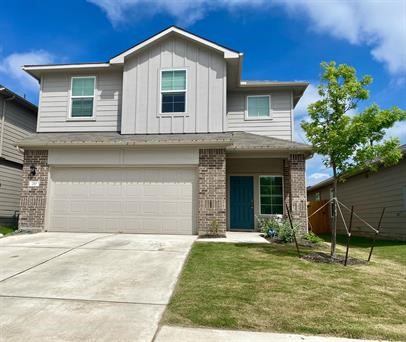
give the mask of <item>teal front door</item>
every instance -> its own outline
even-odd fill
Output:
[[[254,216],[253,193],[253,176],[230,176],[230,229],[235,230],[254,230]]]

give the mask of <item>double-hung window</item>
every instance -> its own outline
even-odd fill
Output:
[[[71,107],[70,118],[92,118],[94,115],[94,104],[95,82],[95,76],[87,76],[85,77],[72,77],[71,86]]]
[[[283,184],[281,176],[260,176],[260,214],[283,214]]]
[[[271,115],[270,108],[270,96],[268,95],[256,95],[254,96],[247,96],[247,104],[246,119],[250,120],[263,119],[270,119]]]
[[[186,106],[186,70],[165,70],[161,72],[161,113],[184,113]]]

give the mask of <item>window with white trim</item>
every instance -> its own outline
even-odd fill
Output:
[[[247,96],[247,107],[246,118],[249,119],[268,119],[271,117],[270,106],[270,96],[268,95],[257,95],[253,96]]]
[[[260,214],[283,214],[283,180],[282,176],[260,176],[259,180],[260,190]]]
[[[186,70],[162,70],[161,73],[161,113],[184,113],[186,106]]]
[[[94,104],[95,82],[95,76],[87,76],[85,77],[72,77],[71,86],[71,107],[70,118],[92,118],[94,113]]]

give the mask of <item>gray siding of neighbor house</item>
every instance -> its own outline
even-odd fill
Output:
[[[0,157],[13,162],[22,164],[23,160],[23,153],[16,148],[16,144],[26,136],[34,132],[35,132],[36,122],[36,114],[22,106],[18,105],[12,101],[5,101],[5,107],[4,120],[0,115]],[[0,97],[0,114],[2,114],[4,99]],[[2,126],[4,121],[4,128]]]
[[[20,168],[10,165],[0,164],[0,224],[12,224],[14,220],[13,217],[19,209],[20,205],[20,199],[22,176],[22,172]]]
[[[134,56],[130,57],[125,61],[123,79],[123,103],[122,134],[147,133],[184,133],[207,132],[220,132],[225,131],[226,85],[226,63],[222,55],[183,38],[169,37],[154,44]],[[160,74],[162,69],[170,69],[173,68],[186,69],[187,75],[186,114],[160,114]]]
[[[4,97],[0,96],[0,224],[10,225],[16,223],[15,215],[20,206],[20,198],[21,190],[23,154],[16,146],[18,142],[31,133],[35,132],[36,122],[36,112],[14,102],[13,100],[5,101]]]
[[[265,92],[239,91],[237,92],[229,92],[227,100],[227,123],[229,131],[245,131],[250,133],[262,135],[289,140],[292,140],[293,125],[292,116],[292,98],[291,92]],[[271,95],[271,119],[250,120],[246,120],[245,116],[247,108],[247,95]]]
[[[406,159],[404,158],[397,166],[389,168],[383,168],[376,173],[364,174],[357,175],[338,185],[338,196],[340,200],[349,207],[354,204],[354,209],[357,214],[373,226],[377,226],[382,209],[385,205],[386,209],[382,225],[382,231],[379,237],[386,238],[406,240]],[[354,235],[370,235],[374,233],[371,229],[367,229],[363,223],[358,219],[354,219],[353,224],[353,229]],[[312,191],[309,195],[309,200],[315,200],[315,193],[320,192],[321,199],[329,199],[329,190],[331,185]],[[339,220],[338,229],[341,232],[346,232],[341,220]],[[348,221],[348,213],[345,213],[345,217]]]
[[[38,117],[37,132],[59,132],[92,131],[119,131],[121,123],[121,104],[122,82],[122,71],[108,71],[107,70],[94,72],[50,72],[43,75],[41,83],[39,112]],[[76,120],[68,119],[70,107],[71,76],[96,76],[95,97],[95,116],[94,120]]]

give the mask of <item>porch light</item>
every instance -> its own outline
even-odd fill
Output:
[[[36,171],[37,169],[35,165],[31,165],[30,168],[29,176],[33,177],[34,176],[36,175]]]

